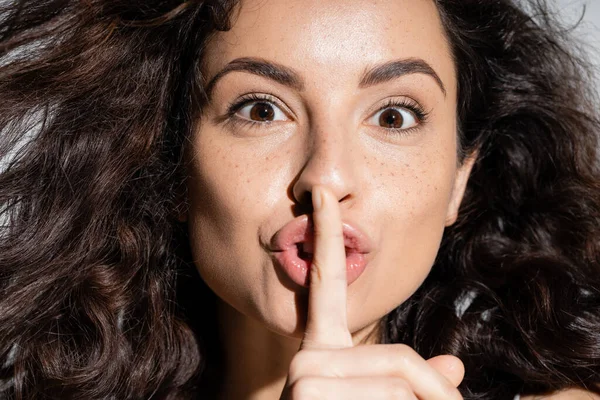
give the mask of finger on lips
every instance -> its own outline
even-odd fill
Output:
[[[339,348],[350,347],[354,344],[348,328],[346,312],[347,299],[346,259],[342,223],[338,201],[330,191],[320,187],[314,187],[312,195],[313,201],[314,253],[310,273],[310,282],[306,328],[301,348]]]
[[[285,389],[281,398],[287,400],[318,399],[418,399],[437,400],[463,399],[456,387],[462,379],[465,370],[460,360],[451,356],[442,356],[426,361],[411,348],[401,344],[354,346],[347,322],[347,293],[346,258],[341,213],[338,201],[330,191],[323,187],[316,186],[312,193],[313,204],[314,252],[310,273],[307,320],[303,339],[300,348],[291,363]]]

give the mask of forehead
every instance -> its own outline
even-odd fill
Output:
[[[417,58],[423,59],[432,66],[449,90],[449,94],[454,91],[455,82],[453,62],[436,6],[433,0],[242,0],[232,19],[232,29],[226,32],[219,32],[209,43],[203,69],[211,76],[230,61],[240,57],[258,57],[291,67],[303,74],[306,79],[325,84],[336,78],[343,78],[345,74],[359,75],[369,66],[396,59]]]

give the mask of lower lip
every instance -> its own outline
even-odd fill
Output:
[[[305,260],[299,257],[297,248],[295,247],[278,252],[274,254],[275,258],[286,274],[290,277],[292,281],[301,286],[305,287],[309,287],[310,282],[309,277],[309,273],[312,263],[310,260]],[[366,268],[367,262],[365,254],[359,253],[347,253],[346,258],[346,262],[347,284],[349,285],[356,281]]]

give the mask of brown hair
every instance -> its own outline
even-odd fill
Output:
[[[182,155],[201,101],[203,79],[199,69],[205,44],[214,32],[227,29],[235,1],[12,0],[0,3],[0,156],[4,161],[0,185],[0,395],[13,399],[194,398],[218,387],[218,341],[214,334],[213,295],[203,284],[189,261],[185,226],[176,219],[185,193],[185,168]],[[531,2],[533,18],[509,0],[437,0],[458,70],[460,135],[463,150],[480,150],[457,223],[446,231],[433,271],[417,293],[382,320],[383,342],[408,343],[425,357],[443,353],[456,354],[465,362],[468,374],[460,388],[467,399],[494,399],[569,387],[593,388],[600,380],[600,175],[597,155],[599,124],[585,62],[566,46],[568,33],[555,23],[543,2]]]

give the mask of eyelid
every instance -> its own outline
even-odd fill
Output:
[[[383,99],[382,102],[384,104],[379,103],[378,105],[371,107],[367,114],[367,115],[371,116],[376,113],[382,110],[389,108],[405,108],[415,113],[416,116],[419,117],[426,118],[430,112],[425,111],[424,107],[421,106],[419,102],[409,97],[401,96],[394,96]]]
[[[425,111],[424,107],[421,106],[419,102],[411,98],[397,96],[399,97],[391,97],[384,99],[384,103],[374,107],[367,113],[368,117],[366,118],[370,118],[377,113],[384,110],[391,108],[402,108],[406,109],[412,113],[418,119],[419,123],[424,123],[428,118],[431,112],[432,111]]]
[[[288,122],[296,119],[294,114],[286,104],[277,97],[268,93],[251,92],[242,95],[228,105],[226,113],[217,119],[218,122],[225,122],[228,124],[233,124],[242,123],[256,128],[268,126],[276,122]],[[427,121],[430,111],[425,111],[421,105],[413,98],[397,96],[384,99],[385,103],[376,107],[369,112],[368,120],[372,118],[378,113],[387,109],[394,108],[401,108],[406,110],[412,114],[417,122],[414,126],[407,128],[388,128],[375,126],[392,134],[406,134],[418,129]],[[244,107],[250,104],[259,102],[269,103],[278,108],[285,114],[288,120],[268,121],[261,122],[238,116],[237,113]]]
[[[388,107],[384,107],[377,111],[368,118],[367,121],[370,121],[377,118],[378,115],[388,110],[393,109],[397,110],[402,113],[403,112],[410,114],[414,121],[411,126],[407,127],[393,128],[389,128],[383,127],[378,125],[379,121],[369,125],[376,126],[380,128],[388,130],[403,131],[407,131],[411,129],[419,126],[423,121],[418,117],[414,111],[405,107],[393,106]],[[403,115],[403,122],[407,121],[406,120]]]
[[[267,124],[268,123],[287,121],[289,121],[289,119],[284,111],[277,105],[271,102],[263,101],[250,101],[245,103],[240,107],[237,110],[234,115],[237,117],[249,120],[250,121]],[[249,109],[247,114],[258,104],[267,104],[274,109],[273,120],[265,121],[256,121],[252,120],[251,116],[245,116],[246,112],[242,112],[246,109]]]
[[[234,118],[236,113],[245,106],[254,103],[261,103],[259,102],[269,103],[279,108],[286,116],[290,120],[295,120],[295,115],[285,103],[275,96],[265,93],[259,93],[253,92],[242,95],[228,105],[225,118],[229,119]],[[261,122],[255,121],[253,121],[259,123]]]

